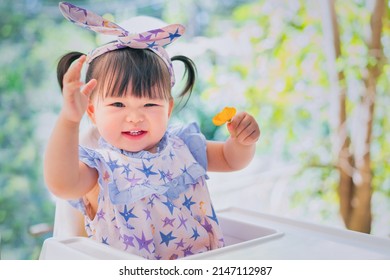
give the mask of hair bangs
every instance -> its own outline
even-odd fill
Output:
[[[170,74],[168,69],[164,62],[152,51],[147,49],[138,49],[125,48],[108,52],[92,61],[90,65],[91,69],[91,78],[95,78],[98,82],[97,88],[94,90],[99,94],[98,98],[113,97],[121,97],[129,94],[139,98],[162,99],[168,100],[172,98],[171,95]]]

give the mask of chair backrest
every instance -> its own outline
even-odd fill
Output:
[[[86,236],[84,225],[84,218],[81,212],[72,207],[67,201],[61,199],[57,199],[53,232],[53,237],[60,238],[65,238],[77,236]]]

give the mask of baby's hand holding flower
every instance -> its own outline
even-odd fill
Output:
[[[227,123],[227,127],[229,132],[234,139],[239,143],[243,145],[251,145],[257,142],[260,136],[260,130],[257,122],[254,117],[249,114],[245,112],[241,112],[236,115],[236,109],[233,107],[225,107],[222,111],[215,115],[212,121],[217,126]]]
[[[245,112],[240,112],[233,117],[231,121],[227,125],[228,130],[234,140],[243,145],[251,145],[255,144],[258,140],[260,136],[260,129],[258,124],[254,117],[249,114]]]

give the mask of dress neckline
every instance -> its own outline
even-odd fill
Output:
[[[144,159],[149,159],[158,157],[166,150],[168,141],[168,134],[167,131],[157,145],[157,149],[155,153],[150,152],[145,150],[143,150],[136,152],[132,152],[117,148],[108,142],[102,137],[99,138],[98,142],[99,148],[108,149],[129,157],[133,158]]]

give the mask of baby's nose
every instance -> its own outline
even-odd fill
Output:
[[[136,110],[129,111],[126,117],[126,120],[127,122],[138,123],[143,121],[144,119],[143,114],[140,112]]]

